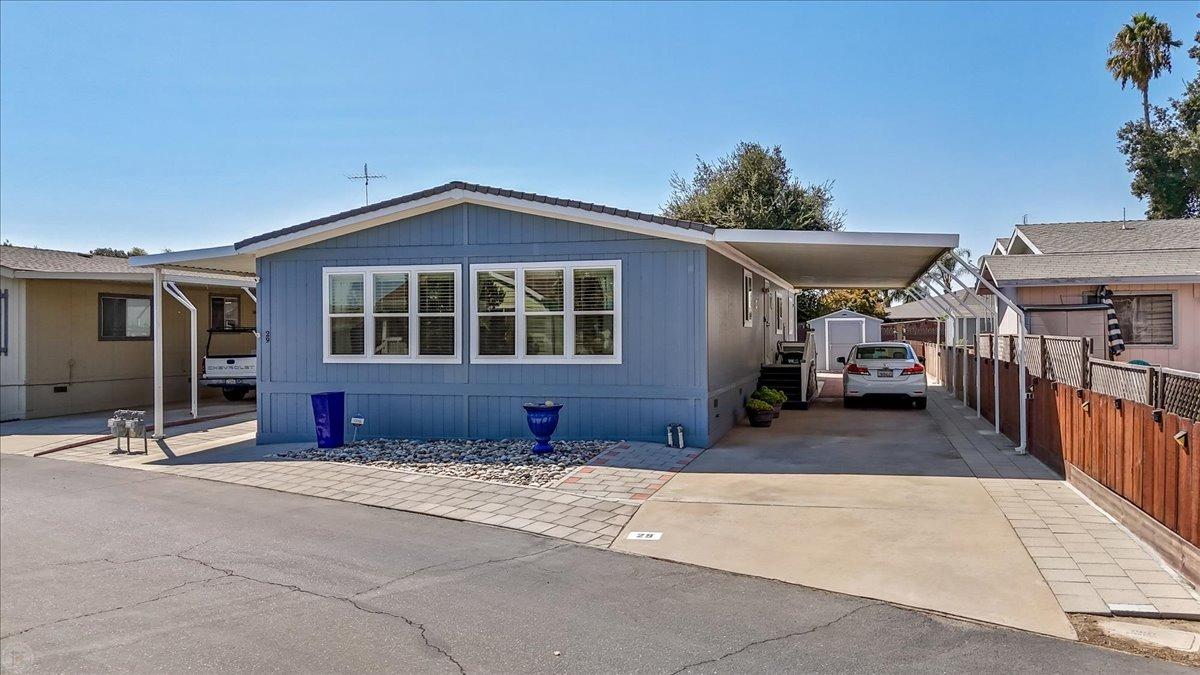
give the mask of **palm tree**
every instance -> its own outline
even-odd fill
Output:
[[[1124,89],[1131,81],[1142,93],[1145,128],[1150,129],[1150,105],[1148,95],[1149,82],[1164,71],[1171,72],[1171,48],[1181,46],[1181,42],[1174,40],[1169,25],[1146,13],[1134,14],[1130,22],[1122,27],[1110,45],[1107,68]]]

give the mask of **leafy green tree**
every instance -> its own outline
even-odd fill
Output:
[[[1146,214],[1148,218],[1200,217],[1200,74],[1186,85],[1183,98],[1171,100],[1167,108],[1153,106],[1150,125],[1129,121],[1118,132],[1119,148],[1126,157],[1127,167],[1133,175],[1131,194],[1148,202]],[[1200,64],[1200,30],[1195,37],[1196,43],[1187,53]]]
[[[1151,126],[1151,107],[1148,95],[1149,82],[1164,72],[1171,71],[1171,49],[1182,44],[1174,39],[1169,25],[1146,13],[1134,14],[1129,23],[1120,29],[1110,45],[1107,68],[1124,89],[1131,82],[1142,94],[1145,129],[1149,130]]]
[[[90,251],[91,255],[122,258],[129,258],[135,256],[146,255],[147,251],[140,247],[134,246],[127,250],[105,247],[96,248]]]
[[[758,143],[742,142],[729,154],[709,163],[697,157],[697,166],[690,181],[674,173],[671,179],[672,192],[664,211],[665,216],[726,228],[835,231],[843,228],[844,213],[833,209],[832,182],[806,185],[794,178],[779,145],[768,148]]]

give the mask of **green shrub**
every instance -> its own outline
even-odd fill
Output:
[[[746,410],[749,412],[768,412],[773,410],[772,405],[761,399],[757,398],[750,398],[746,404]]]
[[[751,395],[751,398],[761,400],[773,406],[782,404],[787,401],[787,396],[781,391],[767,387],[761,387]]]

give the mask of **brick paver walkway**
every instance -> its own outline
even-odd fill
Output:
[[[606,548],[621,531],[638,507],[616,499],[600,499],[553,489],[526,487],[478,480],[453,478],[361,465],[319,461],[285,460],[268,456],[282,449],[301,446],[256,446],[253,441],[254,421],[192,432],[167,439],[161,446],[151,442],[149,455],[111,454],[111,441],[65,450],[45,456],[52,459],[88,462],[238,484],[505,527]]]
[[[1200,593],[1164,563],[1147,546],[1033,456],[1016,454],[1012,443],[1005,436],[996,434],[985,420],[976,420],[974,410],[949,397],[941,387],[930,387],[929,409],[937,423],[1008,519],[1065,612],[1200,619]]]
[[[661,444],[644,442],[623,442],[593,459],[588,465],[580,467],[560,481],[555,488],[592,497],[641,501],[649,498],[679,471],[700,454],[701,450],[689,448],[680,449],[667,447]]]

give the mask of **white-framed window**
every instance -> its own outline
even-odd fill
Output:
[[[743,299],[742,303],[743,315],[743,323],[744,327],[753,327],[754,323],[753,317],[754,297],[754,280],[752,272],[743,268]]]
[[[785,310],[783,294],[781,291],[777,291],[774,296],[775,324],[775,331],[777,335],[782,335],[785,331]]]
[[[617,261],[596,261],[493,263],[471,265],[471,362],[476,363],[576,363],[621,364],[621,263]]]
[[[410,266],[328,267],[323,269],[323,361],[329,363],[382,362],[461,363],[460,344],[460,265],[418,265]]]
[[[1123,340],[1127,345],[1168,346],[1175,344],[1174,331],[1174,298],[1172,293],[1156,293],[1154,294],[1120,295],[1113,294],[1112,298]]]

